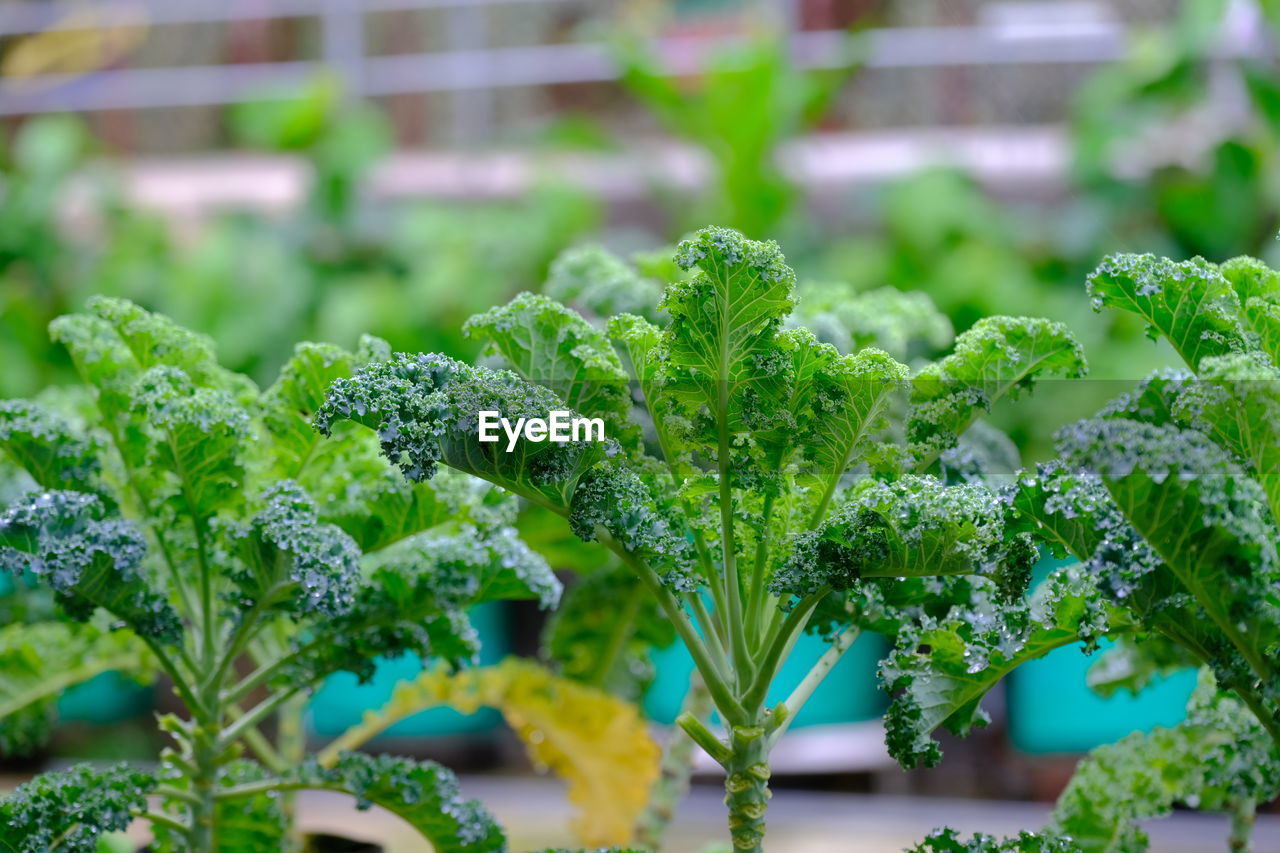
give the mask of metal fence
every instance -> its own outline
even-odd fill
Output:
[[[303,18],[318,28],[318,47],[313,58],[263,62],[191,64],[13,75],[0,80],[0,116],[60,111],[135,110],[226,104],[298,86],[325,68],[339,72],[350,94],[361,98],[453,92],[451,120],[466,130],[463,136],[484,137],[494,125],[494,92],[522,88],[608,82],[618,75],[605,43],[591,40],[494,47],[489,13],[499,7],[524,15],[559,6],[579,18],[607,18],[621,7],[613,2],[584,3],[579,0],[153,0],[102,0],[93,4],[63,0],[9,0],[0,10],[0,39],[19,40],[52,34]],[[1124,54],[1129,37],[1124,21],[1101,2],[975,3],[970,25],[918,26],[872,30],[863,34],[856,56],[868,69],[934,69],[962,67],[1085,65],[1110,61]],[[370,16],[390,12],[418,12],[437,9],[443,16],[443,50],[382,55],[370,51],[366,36]],[[768,0],[760,5],[789,33],[795,60],[803,67],[840,67],[855,60],[844,30],[799,30],[803,0]],[[679,36],[655,41],[655,50],[673,74],[693,71],[721,37]],[[1223,52],[1261,54],[1267,50],[1263,26],[1247,14],[1253,3],[1237,1],[1238,17]]]

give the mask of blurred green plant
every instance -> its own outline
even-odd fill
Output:
[[[1231,5],[1227,0],[1183,0],[1172,23],[1141,33],[1126,60],[1097,72],[1080,90],[1075,100],[1071,124],[1074,153],[1073,176],[1079,187],[1090,195],[1102,249],[1153,251],[1177,257],[1203,256],[1218,261],[1245,253],[1274,258],[1271,241],[1280,219],[1280,81],[1274,56],[1226,56],[1220,37]],[[1265,2],[1258,9],[1280,36],[1280,6]]]
[[[0,452],[20,470],[21,487],[0,516],[0,575],[50,593],[0,631],[0,753],[31,749],[50,735],[58,694],[107,670],[149,679],[165,672],[186,716],[161,715],[158,726],[171,741],[155,769],[80,766],[39,776],[0,802],[0,849],[24,853],[94,850],[99,834],[125,829],[134,818],[151,823],[159,849],[174,851],[296,850],[290,792],[306,788],[346,791],[361,809],[375,803],[403,817],[440,851],[506,851],[504,833],[478,803],[461,799],[452,773],[437,764],[350,752],[380,730],[372,717],[311,759],[300,737],[303,696],[329,674],[341,671],[370,679],[380,658],[410,654],[446,665],[400,687],[383,720],[432,700],[472,711],[481,703],[501,707],[536,759],[563,776],[584,811],[577,830],[597,843],[625,840],[657,771],[658,751],[635,707],[527,661],[459,673],[448,670],[473,661],[480,643],[466,611],[484,601],[527,599],[552,607],[562,588],[545,561],[515,536],[516,499],[470,477],[446,476],[427,484],[406,484],[379,456],[377,437],[350,429],[324,442],[309,423],[329,384],[371,360],[391,357],[386,342],[365,337],[357,354],[326,344],[300,344],[274,384],[260,392],[252,381],[217,364],[211,341],[124,300],[97,298],[85,313],[59,317],[51,333],[70,352],[92,402],[69,417],[32,400],[0,400]]]
[[[827,112],[841,86],[853,72],[853,68],[807,71],[796,66],[787,41],[758,35],[743,42],[721,47],[710,54],[701,70],[690,78],[674,78],[645,44],[635,39],[618,39],[615,51],[623,86],[646,107],[669,133],[698,145],[709,157],[713,167],[712,188],[692,206],[681,201],[677,210],[677,224],[682,231],[713,220],[755,235],[778,236],[782,222],[797,209],[801,192],[777,162],[781,144],[815,127]]]

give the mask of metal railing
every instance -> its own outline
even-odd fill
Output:
[[[0,115],[226,104],[297,86],[325,68],[338,70],[354,97],[441,92],[486,92],[506,88],[611,81],[619,74],[605,44],[579,43],[487,48],[483,7],[568,3],[572,0],[208,0],[116,0],[88,5],[62,0],[9,3],[0,9],[0,37],[28,35],[52,30],[305,18],[318,19],[322,33],[320,59],[303,61],[102,70],[83,74],[44,74],[0,80]],[[1103,16],[1066,26],[1010,25],[997,17],[975,26],[883,29],[864,32],[855,44],[844,31],[792,32],[793,55],[801,67],[832,68],[859,62],[868,68],[928,68],[932,67],[1101,63],[1123,56],[1129,38],[1124,26]],[[364,35],[365,17],[375,12],[445,9],[452,44],[464,46],[446,51],[382,56],[368,56]],[[714,39],[674,38],[655,41],[655,50],[671,73],[687,73],[699,67],[703,54],[718,42]],[[1259,55],[1268,50],[1260,26],[1222,46],[1225,54]],[[781,20],[794,22],[794,0],[775,0]],[[475,112],[492,109],[482,96],[470,106],[470,124],[486,124]]]

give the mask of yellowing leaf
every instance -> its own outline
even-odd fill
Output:
[[[441,704],[470,715],[485,706],[498,709],[525,744],[533,763],[559,775],[568,785],[568,797],[580,810],[572,825],[580,841],[588,846],[628,844],[636,817],[644,807],[659,771],[660,749],[649,735],[644,719],[635,707],[606,693],[561,677],[535,662],[510,657],[499,664],[450,673],[442,669],[425,670],[417,679],[399,684],[389,702],[379,710],[366,712],[363,722],[330,744],[320,755],[321,764],[331,764],[342,750],[355,748],[405,718]]]

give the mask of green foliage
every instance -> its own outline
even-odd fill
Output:
[[[133,769],[123,764],[101,769],[82,764],[65,771],[48,773],[18,787],[11,796],[0,802],[0,843],[17,853],[95,853],[101,833],[123,830],[145,806],[147,796],[156,788],[157,780],[153,775]]]
[[[386,755],[376,757],[359,753],[343,752],[331,766],[325,767],[311,761],[284,775],[282,787],[336,790],[355,796],[357,808],[366,809],[376,805],[395,814],[413,827],[440,853],[484,853],[506,849],[505,836],[478,801],[462,799],[454,773],[434,762],[418,762]]]
[[[26,752],[46,740],[56,718],[56,700],[61,691],[110,671],[127,672],[142,681],[153,675],[155,665],[142,643],[127,633],[110,631],[96,621],[86,624],[49,621],[30,624],[19,622],[0,627],[0,752],[9,754]]]
[[[877,348],[844,353],[797,325],[809,314],[796,307],[795,278],[775,243],[753,242],[726,228],[707,228],[681,243],[673,257],[682,274],[666,287],[659,311],[609,317],[606,341],[586,319],[545,297],[522,296],[473,320],[500,369],[469,366],[442,356],[396,354],[333,383],[315,421],[328,434],[352,420],[377,434],[384,455],[412,481],[430,479],[442,465],[486,479],[565,519],[578,538],[611,551],[634,582],[608,567],[588,576],[551,632],[550,647],[568,674],[633,690],[645,646],[658,640],[651,626],[655,605],[687,647],[729,733],[726,743],[688,715],[679,724],[727,770],[731,835],[740,850],[757,850],[763,835],[769,750],[833,664],[863,628],[903,636],[903,655],[928,627],[956,631],[986,654],[1000,645],[999,608],[1022,597],[1036,552],[1030,536],[1006,529],[1003,501],[982,483],[950,484],[923,473],[937,454],[912,454],[900,437],[928,421],[938,449],[958,442],[978,411],[1045,375],[1076,375],[1084,368],[1077,346],[1059,325],[1001,317],[975,328],[938,367],[924,369],[931,392],[910,406],[901,397],[910,370]],[[607,414],[606,442],[538,442],[521,437],[511,449],[478,440],[478,411],[495,411],[513,422],[568,408]],[[769,709],[763,699],[796,638],[808,626],[831,638],[831,648],[785,702]],[[1028,649],[1046,646],[1036,631],[1054,631],[1053,617],[1013,605]],[[584,618],[593,598],[617,588],[624,607],[609,627]],[[623,385],[622,368],[643,400],[617,393],[606,408],[597,401]],[[890,687],[918,705],[920,691],[890,675]],[[962,701],[973,715],[985,683]],[[618,277],[618,265],[600,264],[597,274]]]
[[[1274,174],[1280,139],[1274,68],[1257,56],[1221,57],[1213,35],[1221,31],[1229,3],[1184,0],[1170,23],[1143,31],[1133,40],[1129,56],[1096,72],[1077,93],[1071,117],[1074,177],[1080,190],[1088,194],[1098,230],[1127,246],[1138,246],[1180,257],[1200,255],[1215,259],[1266,251],[1276,229],[1277,184],[1269,177]],[[1227,111],[1218,87],[1223,79],[1237,80],[1242,101]],[[1275,26],[1277,10],[1262,3],[1261,13]],[[1193,124],[1215,128],[1208,136],[1187,131]]]
[[[702,147],[713,160],[715,170],[713,188],[707,198],[680,217],[684,227],[716,220],[749,233],[772,235],[798,202],[798,190],[776,164],[779,145],[818,124],[851,71],[847,70],[803,71],[792,62],[785,40],[758,38],[721,49],[708,62],[691,87],[669,75],[637,39],[619,40],[615,50],[623,86],[646,106],[667,131]]]
[[[1059,799],[1050,821],[1049,831],[1071,839],[1078,850],[1094,853],[1147,849],[1148,839],[1138,821],[1170,814],[1175,804],[1183,803],[1199,809],[1232,811],[1243,807],[1252,815],[1252,804],[1271,801],[1280,791],[1280,748],[1242,703],[1217,690],[1211,678],[1204,678],[1189,702],[1187,719],[1172,728],[1158,727],[1149,733],[1134,733],[1116,743],[1096,748],[1084,759]]]
[[[911,848],[910,853],[1074,853],[1078,850],[1070,839],[1060,839],[1050,835],[1024,831],[1014,838],[1000,839],[979,832],[967,840],[962,840],[955,830],[946,828],[933,831],[921,844]]]
[[[103,780],[103,797],[116,788],[135,799],[86,799],[84,824],[59,842],[75,850],[136,817],[151,821],[165,850],[273,849],[283,844],[292,814],[275,793],[307,785],[347,790],[364,806],[376,802],[409,820],[440,850],[498,851],[505,844],[491,819],[473,803],[460,801],[452,775],[434,765],[348,755],[331,768],[308,763],[284,735],[275,743],[257,728],[273,714],[300,714],[300,699],[334,671],[369,679],[379,658],[410,654],[459,666],[474,660],[479,642],[466,611],[480,602],[525,598],[553,607],[561,590],[547,563],[515,536],[512,499],[458,474],[434,484],[406,485],[379,456],[376,438],[350,431],[335,443],[317,439],[308,426],[329,384],[390,350],[384,342],[366,338],[357,354],[327,345],[303,344],[268,391],[217,364],[212,341],[120,299],[91,300],[88,312],[57,319],[51,333],[67,347],[94,401],[76,424],[30,401],[7,401],[0,410],[0,446],[35,486],[0,513],[0,568],[50,588],[64,615],[87,625],[57,621],[17,623],[0,632],[0,656],[7,660],[0,686],[0,734],[6,749],[27,747],[47,731],[53,703],[64,688],[107,670],[145,673],[161,667],[186,708],[186,721],[166,716],[160,724],[172,741],[151,784],[163,805],[153,813],[135,792],[142,776]],[[27,834],[58,826],[58,800],[81,776],[48,777],[0,808],[18,808]],[[18,849],[42,849],[55,832]],[[266,695],[254,706],[243,702],[265,685]]]
[[[1058,432],[1059,460],[1022,474],[1006,494],[1013,528],[1036,533],[1058,557],[1074,557],[1081,564],[1060,574],[1078,577],[1074,592],[1051,607],[1057,641],[1094,643],[1104,633],[1122,639],[1090,673],[1090,682],[1103,693],[1140,689],[1158,672],[1197,663],[1213,676],[1193,697],[1185,723],[1102,747],[1085,762],[1061,799],[1050,831],[1070,837],[1086,851],[1145,850],[1147,837],[1134,821],[1168,813],[1175,803],[1233,812],[1232,846],[1246,846],[1254,808],[1275,796],[1273,767],[1280,744],[1280,701],[1275,656],[1280,646],[1280,618],[1274,418],[1279,371],[1267,348],[1268,306],[1276,304],[1275,274],[1255,259],[1237,259],[1220,267],[1199,259],[1180,264],[1149,255],[1108,258],[1088,281],[1096,308],[1117,307],[1137,315],[1181,356],[1188,370],[1157,372],[1096,415]],[[914,678],[943,684],[958,670],[953,656],[935,636],[923,637],[930,648]],[[1021,661],[1002,649],[967,672],[972,680],[994,681]],[[947,720],[960,709],[959,696],[933,717]],[[1022,651],[1036,657],[1035,634]],[[935,720],[921,713],[925,728]]]

